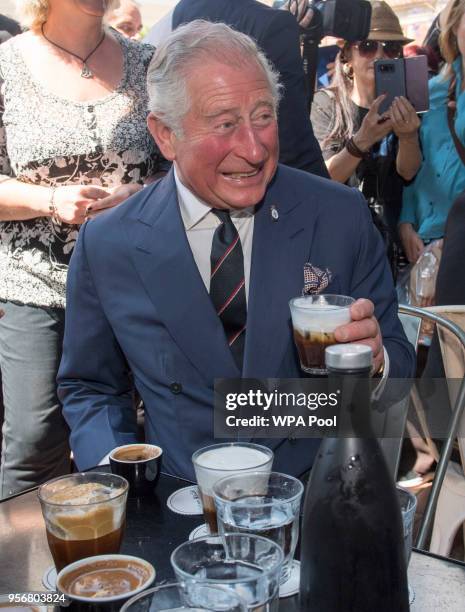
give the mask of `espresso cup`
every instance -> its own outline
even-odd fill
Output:
[[[140,444],[130,444],[118,447],[112,450],[109,457],[111,469],[113,473],[123,477],[129,482],[129,496],[132,497],[148,495],[152,494],[158,483],[160,475],[162,460],[162,449],[158,446],[142,443]]]
[[[155,569],[151,564],[141,558],[128,555],[113,554],[96,556],[82,559],[68,565],[59,572],[56,581],[57,591],[68,599],[73,610],[82,610],[88,612],[95,610],[114,611],[119,610],[124,602],[133,597],[151,585],[155,578]]]

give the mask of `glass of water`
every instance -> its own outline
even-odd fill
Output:
[[[219,480],[213,487],[219,529],[221,534],[234,533],[254,534],[268,538],[283,548],[284,561],[280,580],[282,584],[289,578],[298,538],[301,501],[304,488],[303,484],[295,478],[278,472],[265,473],[253,472],[253,473],[231,476]]]
[[[396,488],[401,511],[403,527],[404,544],[406,564],[408,566],[410,559],[412,550],[413,530],[414,520],[417,503],[417,497],[409,491],[398,486]],[[411,586],[409,586],[409,597],[410,603],[413,603],[415,596],[414,592]]]
[[[171,583],[146,590],[127,601],[121,609],[121,612],[207,612],[247,612],[247,606],[237,593],[222,586],[205,584],[191,585],[188,590],[183,583]]]
[[[201,585],[219,585],[228,588],[245,600],[248,612],[277,612],[278,608],[279,585],[283,559],[282,548],[270,540],[260,536],[240,534],[235,533],[215,536],[207,536],[186,542],[175,549],[171,556],[171,563],[178,581],[184,584],[187,593]]]

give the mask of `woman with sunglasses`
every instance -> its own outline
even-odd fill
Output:
[[[441,53],[446,62],[441,74],[429,81],[430,109],[423,117],[420,133],[423,161],[420,170],[412,183],[405,189],[399,227],[399,231],[406,254],[410,262],[414,263],[422,252],[426,243],[443,237],[447,216],[454,201],[465,188],[465,0],[450,0],[440,17],[441,31],[439,40]],[[448,114],[457,138],[457,145],[454,144],[453,135],[449,125]]]
[[[378,111],[384,95],[375,99],[375,84],[374,61],[380,59],[392,59],[402,57],[403,46],[410,41],[403,34],[398,18],[386,2],[375,0],[372,4],[372,15],[368,39],[354,43],[345,42],[336,59],[334,76],[330,87],[316,92],[312,107],[311,119],[315,134],[320,143],[329,173],[332,179],[360,188],[371,206],[377,210],[382,206],[384,222],[389,226],[391,241],[396,238],[396,228],[401,206],[403,180],[411,180],[415,175],[421,163],[418,135],[419,120],[412,105],[404,98],[396,99],[384,117]]]

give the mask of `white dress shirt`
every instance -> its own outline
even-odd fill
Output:
[[[176,170],[176,164],[174,164],[174,174],[180,210],[188,241],[196,264],[208,293],[210,289],[211,264],[210,259],[213,237],[216,229],[221,223],[218,217],[212,212],[212,208],[203,202],[182,183]],[[244,266],[246,299],[248,301],[254,221],[254,207],[252,206],[241,210],[231,211],[231,219],[238,232],[242,247],[244,259]]]

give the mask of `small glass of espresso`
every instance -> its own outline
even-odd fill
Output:
[[[218,534],[217,516],[213,493],[213,485],[222,478],[231,475],[257,471],[270,473],[274,456],[273,451],[267,447],[260,445],[248,443],[223,443],[202,448],[195,452],[192,457],[205,519],[211,534]]]
[[[318,294],[298,297],[291,299],[289,303],[294,333],[294,339],[299,355],[302,370],[310,375],[323,376],[327,374],[325,363],[325,348],[336,343],[334,332],[336,328],[351,321],[350,308],[355,301],[353,297],[341,295]]]
[[[58,572],[72,562],[95,555],[118,553],[124,532],[128,483],[123,477],[107,473],[89,472],[74,474],[54,479],[40,486],[38,492],[45,524],[48,543],[56,568]]]

